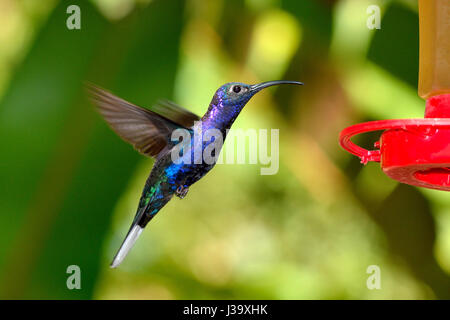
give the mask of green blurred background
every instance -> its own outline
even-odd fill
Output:
[[[424,103],[417,95],[418,53],[417,1],[359,0],[115,0],[69,1],[0,0],[0,297],[6,299],[346,299],[423,299],[450,298],[450,198],[447,193],[400,185],[384,176],[377,163],[364,166],[338,146],[338,132],[348,125],[375,119],[423,117]],[[148,227],[128,257],[118,270],[108,266],[130,225],[143,185],[154,161],[141,156],[116,136],[96,113],[84,94],[83,81],[91,81],[134,103],[149,107],[159,98],[168,98],[199,114],[203,114],[215,90],[224,82],[237,81],[252,83],[277,79],[301,80],[307,84],[301,88],[284,86],[259,93],[242,112],[233,128],[280,129],[280,169],[277,175],[261,176],[259,165],[219,165],[204,179],[197,183],[183,201],[174,198]],[[81,290],[66,289],[66,267],[75,264],[81,267]],[[366,25],[368,5],[380,5],[382,16],[381,30],[369,30]],[[81,30],[66,29],[67,8],[72,3],[81,7]],[[368,265],[381,267],[381,290],[369,290],[366,286]],[[370,147],[376,136],[366,136],[357,142]]]

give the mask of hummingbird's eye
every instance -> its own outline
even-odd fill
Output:
[[[236,86],[233,86],[232,90],[234,91],[232,92],[239,93],[241,90],[241,86],[237,85],[235,85]]]

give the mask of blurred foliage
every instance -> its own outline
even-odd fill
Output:
[[[68,1],[1,0],[0,5],[0,128],[2,157],[0,161],[0,294],[1,298],[56,299],[315,299],[423,299],[450,298],[450,200],[447,193],[399,185],[386,177],[375,163],[362,167],[357,159],[342,151],[336,142],[340,130],[348,125],[369,119],[421,117],[425,103],[417,97],[418,34],[416,1],[372,0],[214,0],[96,0],[80,2],[82,29],[70,31],[66,27]],[[142,187],[154,161],[140,156],[110,130],[86,99],[83,82],[92,81],[139,105],[150,106],[159,98],[169,98],[202,115],[217,87],[228,81],[256,82],[283,78],[306,82],[305,88],[280,87],[255,96],[234,124],[234,128],[280,129],[280,169],[277,175],[261,176],[258,165],[217,165],[213,172],[195,185],[184,200],[173,199],[151,223],[121,267],[113,270],[108,267],[133,218]],[[66,267],[73,264],[81,266],[82,290],[66,289]],[[366,8],[372,4],[382,7],[382,30],[368,30]],[[368,290],[366,268],[373,264],[381,266],[382,290]],[[375,137],[363,137],[363,144],[370,145]]]
[[[417,13],[399,4],[394,3],[387,8],[383,18],[383,28],[376,32],[372,40],[368,54],[368,58],[386,69],[394,75],[409,84],[415,88],[417,87],[418,79],[419,53],[419,39],[417,35],[419,32],[419,21]],[[396,52],[395,55],[385,54],[388,52]]]

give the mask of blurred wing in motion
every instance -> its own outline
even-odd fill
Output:
[[[186,128],[185,124],[193,123],[196,116],[188,111],[171,103],[167,104],[169,109],[165,112],[163,106],[156,108],[167,115],[168,117],[132,104],[94,85],[89,84],[87,87],[90,92],[93,101],[98,108],[98,110],[110,126],[122,139],[131,144],[141,153],[148,156],[155,157],[164,149],[170,140],[172,131],[179,128]]]
[[[176,123],[177,123],[187,128],[193,127],[195,121],[200,121],[200,117],[195,114],[176,104],[168,100],[160,100],[157,104],[152,107],[152,110]]]

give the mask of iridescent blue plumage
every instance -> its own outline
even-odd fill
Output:
[[[206,113],[201,119],[188,111],[170,102],[165,102],[157,107],[155,112],[135,106],[101,89],[91,86],[93,97],[101,113],[114,131],[126,141],[131,143],[139,151],[145,155],[155,157],[156,161],[146,182],[133,223],[122,245],[110,266],[115,267],[119,265],[133,245],[145,226],[174,195],[183,198],[191,186],[209,172],[215,166],[215,161],[206,161],[202,158],[197,162],[198,154],[202,155],[207,147],[215,141],[214,137],[207,136],[208,130],[215,130],[221,134],[222,142],[226,137],[227,131],[232,125],[246,104],[254,94],[269,86],[283,84],[303,84],[295,81],[270,81],[255,85],[249,85],[242,83],[228,83],[220,87],[216,92]],[[173,151],[178,145],[171,140],[172,134],[176,129],[184,129],[191,138],[183,150],[183,159],[188,160],[180,163],[173,161]],[[219,154],[222,145],[218,144],[214,154]],[[200,141],[195,139],[197,133],[201,137]]]

